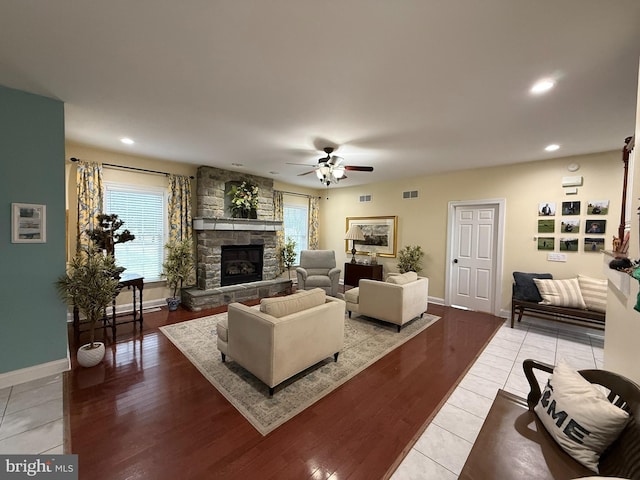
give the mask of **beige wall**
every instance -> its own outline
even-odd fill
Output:
[[[626,296],[610,284],[607,305],[607,325],[605,333],[605,343],[604,368],[617,372],[640,384],[640,362],[638,362],[638,350],[640,342],[640,312],[633,310],[638,298],[639,286],[638,281],[630,277],[630,293]],[[634,167],[633,174],[630,241],[629,258],[637,260],[640,249],[639,228],[639,219],[636,213],[640,207],[640,155],[638,155],[638,140],[640,133],[640,87],[637,98],[636,124],[635,135],[636,142]]]
[[[346,188],[322,190],[320,221],[321,247],[339,251],[339,263],[347,260],[344,239],[346,217],[398,215],[397,247],[420,244],[426,253],[422,274],[430,278],[430,296],[440,299],[445,297],[445,286],[448,202],[455,201],[505,198],[506,202],[504,273],[501,308],[510,310],[512,271],[550,272],[557,278],[573,277],[578,273],[602,278],[602,254],[586,252],[567,252],[568,261],[564,263],[546,261],[547,252],[538,251],[533,237],[537,234],[537,210],[539,202],[550,201],[556,202],[558,210],[562,201],[581,200],[584,211],[587,200],[610,200],[605,239],[605,248],[611,249],[611,240],[617,229],[619,222],[623,171],[620,152],[602,153],[498,167],[472,170]],[[565,195],[561,182],[562,176],[583,175],[584,181],[577,195]],[[396,259],[378,257],[386,272],[397,271]],[[419,198],[402,200],[402,191],[419,190]],[[359,195],[372,194],[372,203],[359,203]],[[573,174],[566,168],[572,162],[580,163],[580,169]],[[556,232],[558,232],[561,215],[556,213]],[[581,214],[581,233],[587,214]],[[556,240],[562,235],[555,233]]]

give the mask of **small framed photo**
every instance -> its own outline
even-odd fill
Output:
[[[554,233],[555,229],[555,220],[553,219],[539,219],[538,222],[538,233]]]
[[[537,246],[538,250],[549,250],[553,251],[555,248],[555,241],[554,237],[539,237],[538,240],[538,244]]]
[[[559,243],[560,251],[578,252],[579,247],[579,239],[576,237],[565,237],[559,239]]]
[[[606,220],[590,219],[585,220],[585,234],[604,234],[606,230]]]
[[[589,200],[587,204],[587,215],[607,215],[609,207],[609,200]]]
[[[604,238],[600,237],[601,238],[585,237],[584,240],[584,252],[599,252],[604,249]]]
[[[567,219],[563,218],[561,221],[561,233],[567,233],[576,234],[580,232],[580,220],[576,219]]]
[[[580,215],[581,211],[581,202],[579,201],[570,201],[566,202],[562,202],[562,214],[565,215]]]
[[[556,204],[553,202],[543,202],[539,204],[538,209],[538,215],[541,216],[555,216],[556,208]]]
[[[46,205],[12,203],[12,243],[46,243]]]

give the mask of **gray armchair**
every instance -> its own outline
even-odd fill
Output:
[[[340,269],[336,268],[335,252],[332,250],[302,250],[300,253],[300,266],[296,269],[298,284],[298,289],[307,290],[314,288],[321,288],[330,296],[337,296],[339,285]]]

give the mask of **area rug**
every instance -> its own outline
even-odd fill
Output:
[[[210,382],[262,435],[266,435],[317,401],[396,348],[415,336],[437,321],[440,317],[427,314],[405,325],[398,334],[396,325],[385,324],[361,317],[345,318],[345,344],[336,363],[331,357],[288,380],[276,388],[274,395],[270,398],[267,386],[227,356],[227,361],[223,364],[217,347],[216,326],[228,314],[224,313],[161,327],[162,332],[194,365]]]

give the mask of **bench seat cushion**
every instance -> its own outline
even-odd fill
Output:
[[[517,479],[537,480],[570,479],[594,475],[591,471],[573,459],[562,450],[548,433],[534,412],[529,411],[525,400],[502,390],[499,390],[460,475],[459,480],[475,480],[498,479],[502,480]]]

